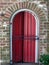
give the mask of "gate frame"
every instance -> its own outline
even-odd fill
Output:
[[[20,12],[25,11],[30,12],[34,17],[36,21],[36,36],[40,37],[39,36],[39,28],[40,24],[39,23],[39,19],[35,12],[29,9],[20,9],[16,11],[12,14],[12,15],[10,19],[10,64],[12,64],[12,23],[15,15],[16,15]],[[39,43],[38,45],[39,41],[40,40],[35,40],[35,63],[38,63],[39,55]]]

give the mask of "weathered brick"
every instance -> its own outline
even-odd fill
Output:
[[[6,13],[4,14],[4,16],[1,15],[0,17],[0,45],[1,45],[0,51],[2,47],[2,51],[1,52],[2,52],[2,60],[5,60],[5,63],[7,61],[9,62],[9,58],[10,58],[9,53],[8,54],[3,54],[5,52],[6,53],[6,49],[7,49],[8,53],[10,48],[9,47],[10,46],[10,37],[9,37],[10,32],[9,29],[10,27],[9,26],[10,26],[10,23],[9,20],[14,11],[18,10],[19,8],[30,8],[32,10],[37,13],[36,14],[39,16],[40,20],[39,22],[40,22],[40,31],[39,32],[40,32],[40,40],[39,40],[39,44],[40,44],[40,51],[39,51],[39,55],[43,53],[42,49],[44,45],[44,48],[47,48],[47,39],[44,39],[43,36],[45,36],[46,35],[46,32],[48,33],[48,40],[49,40],[49,22],[47,23],[47,19],[45,17],[44,11],[39,7],[40,8],[36,7],[36,5],[34,3],[32,4],[32,3],[29,3],[29,0],[28,0],[28,2],[17,2],[21,0],[0,0],[0,11],[6,11]],[[6,9],[9,11],[6,11]],[[10,9],[7,8],[9,7]],[[6,22],[6,24],[4,22]],[[46,31],[46,29],[48,30]],[[44,0],[41,0],[44,1]],[[16,5],[15,5],[16,2]],[[12,6],[12,9],[11,6]],[[1,56],[0,56],[1,59]],[[49,4],[48,5],[49,6]],[[11,11],[13,11],[11,12]],[[1,33],[3,33],[1,34]],[[49,8],[49,7],[48,7]],[[47,15],[46,15],[47,16]],[[44,22],[44,23],[43,22]],[[43,38],[43,39],[42,39]],[[48,42],[49,42],[49,41]],[[3,47],[2,46],[3,46]]]

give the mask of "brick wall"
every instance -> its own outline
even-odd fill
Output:
[[[20,8],[23,8],[22,9],[26,7],[27,8],[31,9],[31,10],[35,11],[35,12],[38,16],[40,19],[40,32],[39,30],[40,33],[39,38],[40,36],[39,45],[39,55],[40,55],[44,52],[42,51],[47,49],[47,46],[48,42],[47,39],[47,35],[48,33],[48,41],[49,39],[49,30],[48,32],[49,28],[49,23],[47,19],[47,9],[45,10],[44,8],[46,8],[45,3],[46,2],[41,2],[40,4],[45,6],[42,8],[37,6],[39,5],[37,3],[37,5],[35,4],[31,5],[31,2],[29,6],[28,3],[29,3],[28,0],[27,0],[28,1],[23,3],[21,2],[22,4],[22,6],[20,7],[18,3],[17,5],[18,7],[13,10],[12,10],[14,7],[16,2],[17,4],[18,1],[18,0],[16,1],[17,0],[0,0],[0,59],[1,61],[0,62],[10,62],[10,52],[9,54],[10,47],[10,33],[9,28],[10,30],[9,24],[10,26],[10,21],[9,20],[11,16],[16,9],[18,10]],[[32,0],[30,1],[34,2]],[[27,6],[24,5],[25,3],[26,5]],[[20,2],[21,0],[19,0]],[[43,0],[43,1],[44,1],[45,0]],[[12,8],[11,7],[12,5]],[[7,9],[8,9],[8,10],[7,11]],[[9,11],[9,9],[10,9],[10,10]],[[11,11],[12,11],[12,12],[11,13]],[[9,15],[9,13],[10,13],[10,14]],[[25,1],[26,1],[26,0],[25,0]]]
[[[48,43],[47,46],[48,54],[49,52],[49,0],[47,0],[47,4],[48,12],[48,19],[47,30],[48,35],[47,38]]]

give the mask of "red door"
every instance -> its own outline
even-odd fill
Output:
[[[36,25],[34,16],[28,12],[21,12],[16,15],[15,16],[13,20],[12,33],[12,58],[13,62],[35,62],[35,39],[33,38],[35,35],[36,30],[35,27]]]

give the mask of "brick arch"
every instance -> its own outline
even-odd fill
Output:
[[[46,16],[45,13],[42,8],[38,6],[38,4],[31,2],[18,2],[14,4],[7,8],[6,11],[5,15],[3,20],[6,21],[7,20],[8,22],[11,17],[13,13],[14,15],[14,12],[19,10],[22,9],[27,9],[31,10],[35,12],[36,15],[37,13],[38,18],[39,16],[40,21],[45,21],[46,20]]]
[[[5,21],[9,21],[10,23],[10,19],[13,14],[17,11],[21,9],[28,9],[34,12],[35,12],[35,13],[38,17],[40,21],[38,22],[44,22],[46,20],[46,16],[45,13],[42,8],[38,7],[39,6],[35,3],[27,2],[21,2],[19,3],[20,2],[16,3],[7,8],[5,15],[3,19]]]

